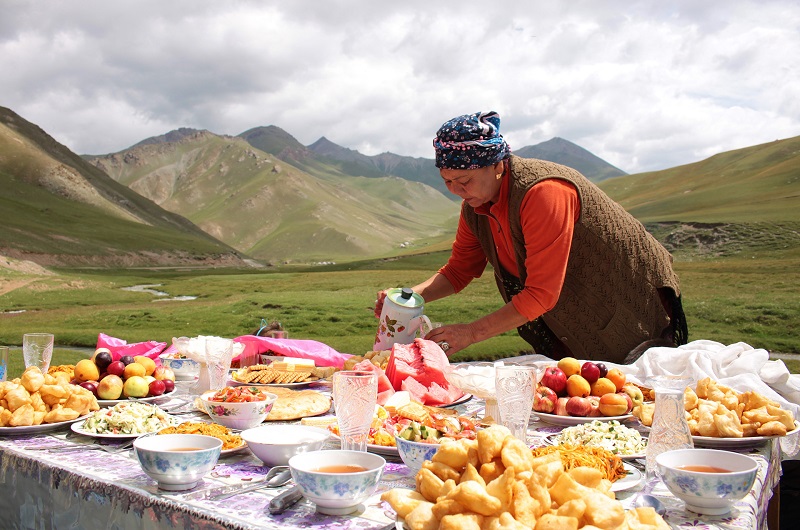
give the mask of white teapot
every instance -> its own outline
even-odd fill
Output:
[[[378,351],[390,349],[394,343],[407,344],[413,342],[418,331],[422,337],[432,328],[431,322],[427,316],[423,314],[424,299],[409,288],[394,288],[388,290],[383,305],[374,345],[373,350]]]

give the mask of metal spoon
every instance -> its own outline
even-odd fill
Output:
[[[652,495],[648,494],[639,494],[634,502],[634,507],[652,507],[659,515],[663,517],[666,513],[666,509],[663,503],[656,497]]]

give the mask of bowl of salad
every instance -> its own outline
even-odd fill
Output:
[[[219,390],[210,390],[202,394],[200,398],[205,410],[214,421],[231,429],[247,429],[257,426],[265,420],[278,396],[265,391],[261,387],[242,386],[240,387],[225,387]]]
[[[624,459],[644,458],[648,439],[642,436],[638,431],[622,424],[618,420],[605,421],[595,420],[579,425],[565,428],[559,433],[552,434],[546,437],[547,441],[554,445],[567,445],[595,447],[604,449]]]
[[[433,456],[437,451],[439,447],[439,439],[430,438],[422,439],[418,441],[410,439],[397,435],[395,440],[399,455],[408,468],[415,474],[422,468],[423,463],[427,460],[431,460]]]

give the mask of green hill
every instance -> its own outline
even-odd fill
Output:
[[[216,240],[184,218],[164,210],[151,201],[119,184],[57,142],[38,127],[22,118],[9,109],[0,107],[0,211],[3,217],[0,233],[0,255],[26,259],[47,265],[74,265],[119,266],[206,263],[245,265],[240,256],[230,247]]]
[[[718,154],[699,162],[656,172],[649,172],[606,180],[598,185],[642,222],[672,251],[716,256],[740,253],[749,249],[770,252],[800,249],[800,136]]]

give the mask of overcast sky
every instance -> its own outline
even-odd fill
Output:
[[[668,168],[697,161],[719,152],[800,135],[800,4],[799,0],[515,1],[360,1],[74,0],[0,0],[0,105],[10,108],[80,154],[101,154],[120,151],[148,137],[186,126],[234,136],[255,126],[278,125],[306,146],[321,137],[371,156],[383,152],[433,158],[432,139],[439,126],[453,116],[487,110],[500,112],[502,132],[513,150],[561,136],[629,173]]]

